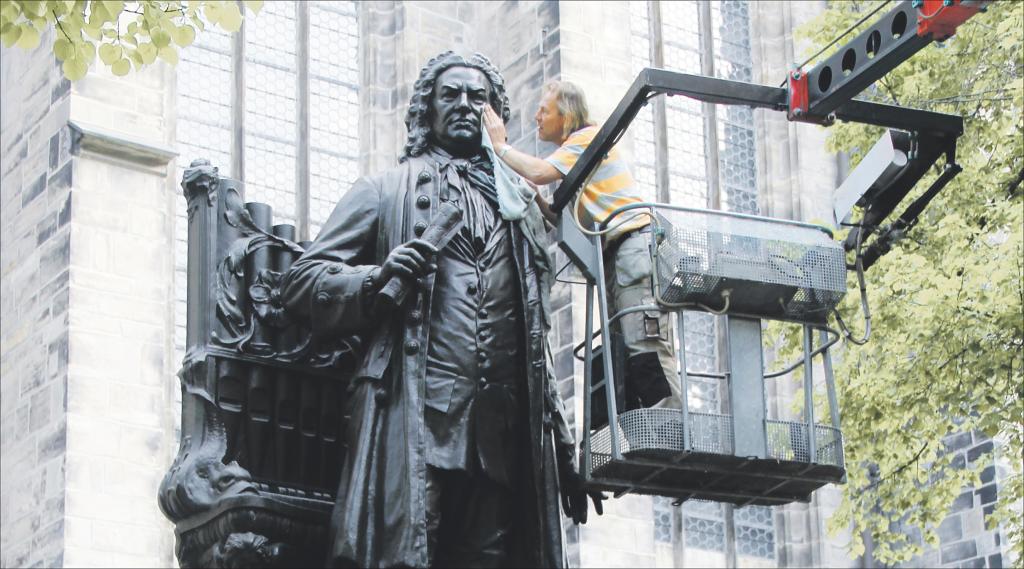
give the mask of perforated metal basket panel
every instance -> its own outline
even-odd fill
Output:
[[[808,462],[810,450],[806,423],[783,421],[767,420],[768,455],[773,458],[799,462]],[[842,435],[840,431],[830,426],[815,424],[816,458],[813,463],[830,465],[845,468],[843,453]]]
[[[678,451],[684,450],[681,411],[672,409],[636,409],[619,414],[619,444],[621,453],[628,453],[649,450]],[[698,452],[718,454],[733,454],[732,426],[731,417],[727,415],[690,412],[689,416],[691,443],[691,449]],[[610,429],[605,427],[591,438],[591,448],[594,455],[612,455]]]
[[[591,435],[590,473],[587,484],[593,489],[677,497],[684,499],[708,499],[744,505],[753,504],[774,505],[807,500],[811,492],[825,484],[842,481],[844,474],[841,437],[837,429],[816,424],[817,461],[809,461],[806,424],[767,420],[768,442],[767,458],[734,457],[733,424],[729,414],[689,413],[690,451],[684,452],[681,411],[669,409],[637,409],[620,414],[617,422],[622,460],[614,460],[612,456],[610,429],[606,426]]]
[[[657,248],[657,276],[663,300],[669,303],[694,302],[717,308],[723,305],[721,292],[732,289],[730,304],[734,311],[753,315],[816,322],[823,322],[829,310],[837,304],[845,292],[845,257],[842,247],[820,230],[782,223],[765,218],[756,219],[731,217],[714,212],[698,212],[663,210],[657,214],[664,234]]]

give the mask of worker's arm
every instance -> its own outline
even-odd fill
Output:
[[[536,185],[544,185],[561,180],[564,176],[554,166],[542,159],[528,155],[513,148],[507,143],[507,136],[504,124],[491,107],[487,106],[484,111],[484,125],[489,134],[496,154],[510,167],[523,178]]]
[[[536,192],[535,200],[544,218],[552,225],[557,225],[559,215],[552,210],[550,204],[544,197],[537,186],[531,182],[527,180],[527,184]]]

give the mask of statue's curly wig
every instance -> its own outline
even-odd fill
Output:
[[[413,92],[405,120],[409,135],[400,161],[423,154],[430,143],[430,104],[437,78],[446,70],[453,67],[467,67],[479,70],[486,76],[491,85],[490,102],[504,122],[508,122],[510,116],[509,103],[505,88],[503,77],[487,57],[476,52],[468,59],[451,51],[446,51],[431,59],[423,68],[413,87]]]

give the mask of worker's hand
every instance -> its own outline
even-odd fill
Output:
[[[436,264],[432,263],[437,250],[432,244],[420,239],[414,239],[403,244],[393,250],[381,266],[379,275],[376,280],[381,284],[386,283],[393,276],[399,276],[411,279],[417,279],[436,270]]]
[[[490,137],[494,150],[499,153],[507,143],[507,135],[504,123],[500,117],[489,104],[484,108],[483,117],[483,123]]]
[[[542,193],[538,185],[525,178],[521,178],[528,186],[534,190],[535,194],[535,200],[545,220],[550,227],[558,226],[559,214],[555,213],[551,208],[549,203]]]
[[[607,498],[602,492],[584,490],[582,477],[573,467],[562,473],[561,482],[561,496],[563,508],[566,516],[571,517],[576,524],[585,524],[588,516],[588,497],[593,502],[595,511],[599,515],[603,515],[603,501]]]

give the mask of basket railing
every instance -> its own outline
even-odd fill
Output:
[[[830,229],[814,224],[673,205],[644,202],[625,205],[588,231],[570,214],[560,230],[564,235],[575,230],[566,225],[575,224],[576,243],[587,242],[591,249],[577,246],[570,254],[587,278],[584,340],[575,351],[583,350],[585,385],[583,445],[581,451],[583,477],[593,486],[616,491],[618,495],[629,492],[656,493],[684,498],[698,495],[740,503],[785,503],[801,497],[783,493],[790,479],[815,485],[845,480],[842,441],[829,349],[839,335],[825,325],[822,314],[759,312],[735,300],[742,292],[733,292],[716,306],[709,306],[710,298],[679,302],[665,301],[666,281],[658,275],[659,262],[672,212],[725,219],[730,223],[750,224],[761,231],[779,231],[783,236],[798,232],[797,246],[836,248],[840,255],[829,259],[843,279],[834,285],[835,298],[817,297],[826,301],[822,311],[831,309],[845,291],[845,268],[840,245],[833,243]],[[735,382],[733,359],[727,371],[695,371],[687,369],[684,311],[697,310],[721,314],[751,329],[756,328],[757,350],[760,355],[760,325],[749,324],[755,319],[769,318],[803,325],[803,359],[780,372],[764,373],[763,363],[754,383],[762,388],[743,394],[760,400],[752,404],[761,410],[752,417],[690,411],[689,378],[710,377]],[[622,367],[615,367],[612,328],[624,315],[640,311],[658,311],[674,315],[675,345],[681,389],[679,409],[637,409],[620,412],[615,389]],[[606,269],[601,236],[614,229],[629,211],[648,216],[655,230],[649,232],[654,304],[632,307],[610,314],[608,292],[604,287]],[[767,418],[764,381],[803,367],[804,421],[783,421]],[[773,485],[748,492],[720,487],[747,460],[805,464],[777,473],[758,471],[760,477],[777,481]],[[813,404],[814,374],[812,358],[821,356],[831,425],[816,424]],[[672,472],[702,471],[716,474],[695,488],[673,489],[658,482]],[[593,393],[604,388],[608,425],[598,430],[592,428],[595,414]],[[710,465],[693,457],[708,457],[727,456],[742,462]],[[626,477],[607,469],[610,464],[634,467]],[[592,383],[596,353],[604,376]],[[734,389],[729,400],[734,409],[740,399]],[[756,234],[737,236],[748,239],[760,239]],[[593,342],[601,337],[600,354]],[[760,442],[750,446],[750,434]],[[647,451],[666,451],[649,457]],[[820,467],[831,467],[824,474]]]

